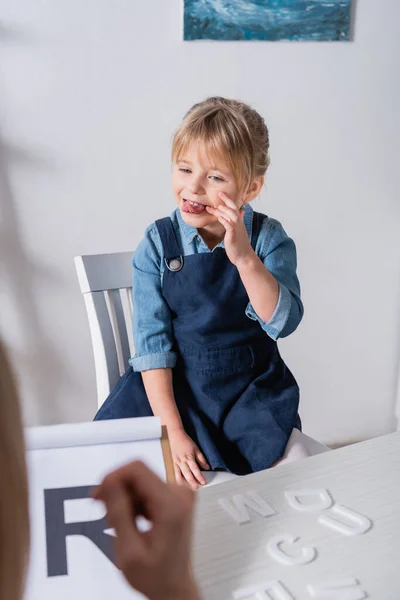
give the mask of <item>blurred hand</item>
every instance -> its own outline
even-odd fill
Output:
[[[192,439],[187,435],[183,429],[178,429],[172,430],[168,429],[168,434],[174,465],[176,483],[181,484],[186,481],[192,489],[196,490],[201,485],[205,485],[206,481],[199,468],[209,470],[210,468],[204,456]]]
[[[194,503],[194,493],[186,487],[164,483],[141,462],[133,462],[108,475],[94,492],[93,497],[104,502],[107,509],[107,521],[116,532],[115,548],[117,564],[132,587],[151,600],[200,600],[190,569],[189,561]],[[135,519],[139,516],[143,516],[151,522],[152,528],[145,532],[139,532]]]

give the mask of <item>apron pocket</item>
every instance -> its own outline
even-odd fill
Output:
[[[183,363],[185,370],[201,372],[201,373],[236,372],[245,372],[251,370],[254,366],[253,354],[250,346],[240,346],[229,348],[199,348],[187,346],[181,344],[178,353],[178,361]]]

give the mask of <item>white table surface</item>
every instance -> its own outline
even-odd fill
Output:
[[[194,570],[206,600],[222,600],[234,598],[235,591],[273,580],[281,582],[286,591],[243,595],[250,600],[266,598],[273,600],[324,598],[335,600],[358,600],[364,598],[379,600],[400,600],[400,432],[368,441],[207,488],[198,491],[194,549]],[[235,494],[244,494],[253,490],[277,512],[271,516],[263,517],[249,509],[250,522],[239,524],[218,504],[221,498],[231,501]],[[318,520],[321,515],[333,516],[332,507],[341,505],[371,519],[372,527],[363,534],[345,535],[322,524]],[[271,539],[281,534],[288,534],[300,539],[292,546],[283,544],[281,548],[288,554],[299,556],[302,547],[313,547],[317,557],[306,565],[281,565],[266,549]],[[285,496],[285,491],[314,490],[327,489],[334,502],[331,508],[312,512],[302,512],[291,507]],[[348,578],[356,579],[360,584],[352,592],[346,591],[314,594],[308,586],[322,583],[342,580]],[[311,497],[302,500],[310,501]]]

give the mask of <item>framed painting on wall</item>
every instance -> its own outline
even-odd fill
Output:
[[[201,40],[232,41],[254,40],[277,41],[281,40],[298,41],[348,41],[350,36],[351,0],[184,0],[184,41]]]

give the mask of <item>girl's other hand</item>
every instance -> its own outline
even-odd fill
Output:
[[[130,585],[151,600],[200,600],[190,568],[190,552],[194,503],[194,494],[188,488],[164,483],[141,462],[133,462],[108,475],[94,493],[93,497],[104,502],[107,509],[107,521],[116,532],[115,545],[117,565],[122,571]],[[137,516],[143,516],[151,522],[152,526],[150,530],[143,532],[138,529],[136,522]]]
[[[187,435],[183,429],[173,429],[168,431],[168,433],[174,465],[176,481],[179,485],[186,481],[193,490],[198,489],[199,485],[205,485],[206,481],[201,472],[200,468],[207,470],[211,469],[204,456],[192,439]]]

